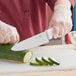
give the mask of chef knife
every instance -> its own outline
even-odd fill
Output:
[[[36,47],[47,43],[49,42],[49,40],[53,38],[53,29],[51,28],[52,29],[48,29],[43,32],[38,34],[34,36],[24,40],[20,42],[15,44],[11,49],[11,50],[16,51],[22,51]]]

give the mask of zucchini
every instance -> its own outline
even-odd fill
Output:
[[[50,62],[43,57],[42,56],[42,61],[43,61],[48,64],[51,65],[53,65],[53,62],[50,61]]]
[[[40,63],[35,61],[31,61],[30,64],[30,65],[35,66],[42,66],[44,65]]]
[[[12,51],[11,48],[13,45],[11,44],[0,44],[0,59],[3,59],[16,61],[25,63],[29,61],[31,59],[32,55],[32,51],[27,50],[23,51]]]
[[[48,60],[51,62],[52,62],[57,65],[60,65],[60,63],[53,58],[52,57],[50,58],[49,56]]]
[[[53,66],[53,64],[59,65],[60,63],[55,60],[55,59],[48,57],[48,59],[46,59],[43,57],[39,58],[41,59],[37,58],[34,58],[36,59],[32,61],[31,60],[30,65],[37,66],[46,66],[50,65]]]
[[[39,58],[35,58],[36,62],[39,62],[37,63],[43,64],[43,63]]]
[[[36,62],[38,62],[40,64],[45,65],[49,65],[47,63],[38,58],[35,58]]]

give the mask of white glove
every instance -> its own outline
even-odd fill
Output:
[[[65,35],[71,30],[72,26],[72,21],[71,17],[72,13],[71,15],[71,8],[70,10],[71,4],[69,0],[57,0],[56,4],[55,2],[54,13],[50,22],[49,23],[49,28],[53,27],[51,28],[53,28],[54,38],[59,38]]]
[[[1,21],[0,22],[0,43],[6,44],[9,43],[15,43],[19,41],[19,35],[15,27],[9,25]]]

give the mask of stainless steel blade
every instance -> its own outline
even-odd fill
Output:
[[[23,51],[24,50],[30,49],[34,47],[36,47],[39,46],[49,42],[49,39],[52,39],[52,35],[50,35],[52,32],[51,29],[50,30],[46,30],[46,31],[36,35],[30,38],[26,39],[16,44],[10,49],[14,51]],[[50,31],[50,32],[49,32]],[[50,33],[50,34],[49,34]],[[49,37],[50,36],[50,37]]]

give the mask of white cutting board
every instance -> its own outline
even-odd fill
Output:
[[[50,57],[48,56],[52,57],[51,56],[53,57],[60,62],[60,65],[58,66],[45,66],[39,67],[37,66],[38,67],[32,66],[28,65],[30,64],[25,64],[13,62],[6,61],[0,60],[0,73],[7,73],[22,72],[27,72],[38,71],[42,71],[57,70],[65,70],[72,69],[76,69],[76,51],[74,49],[66,47],[60,46],[54,46],[56,47],[52,46],[44,46],[40,48],[36,48],[32,50],[35,50],[33,51],[33,55],[32,59],[34,59],[36,57],[40,57],[44,56],[45,57]]]

